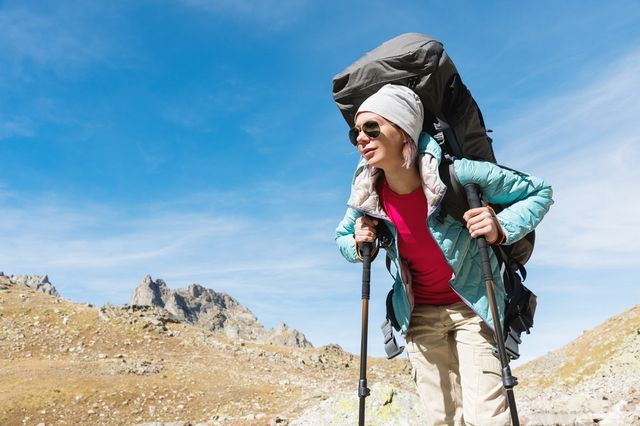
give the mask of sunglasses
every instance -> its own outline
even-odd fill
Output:
[[[357,146],[357,139],[361,131],[367,136],[374,139],[380,136],[381,131],[379,123],[372,121],[367,121],[360,128],[354,127],[349,130],[349,138],[351,143],[355,146]]]

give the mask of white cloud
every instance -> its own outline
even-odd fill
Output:
[[[14,137],[29,137],[33,136],[33,132],[32,125],[29,119],[22,117],[17,117],[5,118],[0,114],[0,140],[9,138]]]
[[[195,281],[229,293],[235,297],[246,297],[249,301],[281,297],[284,307],[293,300],[324,292],[320,285],[313,292],[303,286],[310,282],[335,282],[337,278],[331,267],[339,260],[333,241],[333,230],[337,221],[291,213],[272,217],[271,207],[253,199],[254,209],[264,213],[252,216],[238,215],[229,201],[229,194],[194,197],[195,203],[186,200],[181,203],[119,207],[98,204],[88,205],[58,198],[9,193],[0,206],[0,233],[4,236],[0,248],[0,270],[9,273],[47,273],[64,296],[67,289],[99,303],[119,289],[116,301],[124,301],[144,274],[167,279],[175,288]],[[272,188],[267,187],[257,193],[271,193]],[[198,203],[207,198],[206,204]]]
[[[66,27],[57,25],[50,17],[33,13],[25,9],[19,8],[0,11],[0,25],[3,29],[1,41],[4,50],[20,58],[27,58],[41,65],[53,64],[62,65],[61,61],[65,58],[70,62],[77,62],[93,56],[93,51],[79,39],[72,36]]]
[[[640,114],[640,49],[605,68],[592,73],[591,78],[575,90],[539,100],[519,114],[517,118],[497,128],[498,137],[508,142],[509,146],[502,149],[498,141],[498,157],[501,162],[543,177],[553,185],[555,204],[540,227],[536,258],[537,263],[580,268],[622,267],[633,268],[640,266],[640,257],[630,255],[636,250],[640,234],[637,230],[635,216],[640,209],[640,196],[636,186],[640,179],[640,139],[637,128],[637,120]]]
[[[21,2],[9,2],[0,8],[0,47],[1,61],[12,66],[14,71],[24,79],[30,79],[34,71],[33,66],[62,73],[67,73],[94,63],[114,65],[114,59],[125,57],[127,49],[121,47],[131,45],[131,40],[124,41],[125,34],[121,31],[109,34],[108,29],[113,20],[119,15],[109,6],[73,1],[54,3],[48,6],[42,7]],[[130,56],[128,62],[135,57]],[[121,66],[126,61],[120,61]]]
[[[167,261],[192,246],[198,246],[211,237],[224,237],[237,232],[244,225],[238,220],[193,213],[153,212],[142,209],[130,216],[131,212],[118,211],[106,206],[74,206],[56,200],[34,201],[27,205],[0,208],[0,214],[3,218],[0,228],[4,236],[2,259],[6,264],[24,268],[31,267],[48,270],[69,269],[91,271],[106,271],[129,267],[135,264],[146,263],[150,266]]]

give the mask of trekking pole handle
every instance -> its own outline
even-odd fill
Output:
[[[477,237],[477,242],[481,259],[483,274],[484,281],[493,280],[487,246],[486,238],[482,236]],[[479,197],[479,189],[478,184],[470,183],[464,185],[465,190],[470,208],[476,208],[483,207]]]
[[[472,183],[464,184],[464,187],[466,192],[467,198],[470,208],[477,208],[482,206],[479,196],[479,188],[477,184]]]
[[[364,243],[359,243],[361,254],[363,258],[369,257],[370,259],[372,248],[372,243],[370,242],[362,242]]]
[[[369,242],[365,242],[360,245],[361,253],[363,261],[362,289],[362,299],[370,299],[370,282],[371,260],[371,256],[373,244]]]

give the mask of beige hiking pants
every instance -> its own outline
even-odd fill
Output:
[[[429,425],[460,425],[493,426],[510,425],[510,415],[502,383],[500,362],[492,353],[495,340],[491,329],[464,302],[443,306],[423,305],[415,305],[407,337],[407,349],[419,395],[427,410]]]

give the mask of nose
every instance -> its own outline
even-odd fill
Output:
[[[371,140],[372,139],[368,136],[360,129],[357,137],[356,140],[359,146],[360,145],[364,145],[368,144]]]

